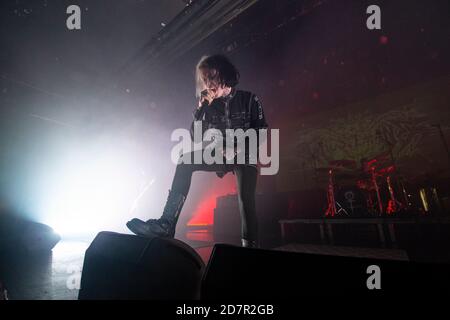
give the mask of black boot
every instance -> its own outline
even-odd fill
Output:
[[[137,218],[133,219],[127,223],[127,227],[134,233],[141,236],[150,237],[166,237],[173,238],[175,234],[175,227],[186,197],[185,195],[169,190],[169,195],[164,208],[161,218],[157,219],[151,219],[145,222]]]

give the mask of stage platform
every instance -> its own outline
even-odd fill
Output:
[[[338,218],[333,218],[299,219],[285,219],[279,220],[282,242],[285,243],[287,236],[287,225],[314,225],[318,226],[318,230],[322,244],[335,245],[335,238],[333,230],[335,225],[370,225],[375,227],[376,229],[380,246],[384,248],[388,246],[395,248],[399,247],[397,239],[396,229],[402,225],[429,226],[450,225],[450,217],[431,217],[409,218],[398,218],[394,217],[376,218],[346,218],[348,217]]]
[[[408,261],[409,259],[407,254],[404,250],[394,249],[370,248],[341,246],[321,245],[309,244],[292,243],[277,247],[273,249],[275,250],[314,254],[354,257],[366,258],[381,259],[391,260]]]
[[[73,240],[63,240],[55,246],[52,252],[32,257],[26,257],[14,256],[7,260],[3,259],[0,262],[0,269],[3,281],[8,291],[10,299],[15,300],[29,299],[44,300],[76,300],[78,296],[78,286],[81,276],[85,252],[93,239]],[[341,245],[326,243],[305,243],[290,241],[267,249],[315,254],[397,260],[413,260],[414,254],[444,256],[449,250],[446,246],[432,247],[424,247],[423,251],[411,253],[403,248],[378,248],[359,245]],[[381,225],[386,233],[385,227],[390,224],[395,226],[395,232],[401,225],[418,226],[417,221],[412,220],[378,219],[365,220],[361,219],[297,219],[293,221],[284,221],[285,226],[299,224],[318,227],[322,224],[324,234],[330,225],[333,229],[339,225],[356,226],[366,224],[373,226]],[[210,258],[214,245],[213,236],[207,232],[200,232],[193,235],[184,235],[182,240],[194,248],[206,264]],[[449,219],[444,220],[427,220],[423,225],[435,227],[437,222],[441,225],[449,226]],[[419,243],[422,238],[418,238]]]

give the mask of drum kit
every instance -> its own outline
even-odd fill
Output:
[[[357,161],[345,159],[329,161],[327,167],[316,168],[317,178],[326,178],[327,184],[327,205],[325,213],[325,217],[359,217],[392,215],[406,209],[408,201],[406,192],[401,183],[397,178],[395,165],[391,157],[390,153],[384,153],[369,159],[362,159],[359,167]]]

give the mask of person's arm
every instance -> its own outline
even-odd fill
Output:
[[[194,140],[194,125],[195,121],[203,121],[204,116],[205,112],[206,104],[195,109],[193,113],[193,120],[191,124],[190,131],[191,139]]]
[[[203,116],[205,112],[205,108],[208,106],[205,104],[203,104],[196,108],[193,113],[193,117],[194,121],[202,120]]]
[[[205,118],[205,109],[211,104],[215,97],[215,94],[211,92],[213,91],[208,90],[204,90],[206,91],[203,91],[198,103],[198,107],[194,110],[193,115],[193,121],[190,128],[191,139],[194,140],[194,125],[195,121],[202,121],[202,137],[205,130]]]

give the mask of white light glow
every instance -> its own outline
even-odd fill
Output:
[[[41,209],[45,222],[49,225],[58,233],[64,236],[81,234],[86,235],[91,235],[103,230],[126,232],[125,224],[131,213],[131,208],[136,209],[137,203],[139,199],[152,183],[153,179],[147,177],[132,158],[134,154],[118,148],[92,147],[81,151],[73,152],[62,161],[58,168],[49,179],[49,184],[42,192],[42,205]]]

